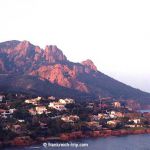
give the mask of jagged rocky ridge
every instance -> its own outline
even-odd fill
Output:
[[[11,92],[14,88],[15,91],[21,89],[26,89],[30,94],[30,90],[35,93],[39,93],[39,91],[44,94],[49,95],[55,94],[52,91],[54,85],[58,85],[54,87],[56,91],[58,87],[61,87],[61,90],[58,90],[58,93],[64,92],[64,91],[69,89],[75,92],[78,92],[78,96],[83,94],[87,96],[84,97],[92,97],[100,96],[104,97],[111,96],[119,98],[119,97],[135,99],[143,103],[150,103],[150,94],[131,87],[120,82],[98,71],[96,67],[93,62],[89,59],[80,63],[74,63],[68,60],[67,58],[60,49],[53,45],[47,46],[43,50],[38,46],[36,46],[27,41],[18,41],[12,40],[14,41],[9,41],[0,43],[0,75],[1,73],[0,82],[4,84],[0,84],[0,90],[3,91],[8,90],[9,84],[6,79],[8,77],[16,80],[18,86],[16,86],[14,82],[11,85]],[[25,85],[25,79],[33,77],[32,82],[28,82],[29,86]],[[36,88],[32,86],[37,81]],[[22,80],[17,82],[17,78],[15,76]],[[46,86],[47,84],[51,89],[51,90]],[[40,86],[40,82],[42,82],[41,87]],[[43,90],[39,90],[42,87]],[[8,80],[12,83],[10,79]]]

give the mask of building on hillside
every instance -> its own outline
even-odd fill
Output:
[[[120,124],[120,121],[118,120],[109,120],[108,122],[107,120],[107,125],[111,126],[112,127],[116,127],[119,122]]]
[[[121,103],[118,101],[114,102],[113,101],[113,106],[116,108],[120,108],[121,107]]]
[[[70,115],[68,116],[62,116],[61,119],[62,120],[65,122],[75,122],[79,120],[79,116],[75,115]]]
[[[55,100],[55,97],[54,96],[50,96],[49,95],[48,100]]]
[[[45,106],[38,106],[36,107],[35,108],[35,109],[37,113],[38,114],[42,114],[47,112],[47,110]]]
[[[37,105],[38,103],[42,98],[43,97],[39,97],[31,99],[27,99],[26,98],[25,103],[30,104]]]
[[[50,102],[48,106],[50,108],[51,108],[61,111],[66,110],[65,106],[63,106],[65,105],[59,102]]]
[[[72,99],[67,98],[65,99],[59,99],[59,103],[60,103],[65,105],[66,104],[74,103],[74,100]]]
[[[4,100],[5,96],[4,95],[0,95],[0,102],[2,102]]]
[[[134,124],[140,124],[141,123],[141,119],[139,118],[133,118],[135,119],[130,119],[129,122],[134,122]]]

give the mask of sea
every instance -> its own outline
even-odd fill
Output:
[[[142,113],[147,112],[150,112],[150,110],[138,110]]]
[[[150,150],[150,134],[141,134],[139,135],[133,135],[121,136],[117,137],[113,136],[104,138],[91,138],[79,140],[72,141],[67,143],[59,143],[55,142],[53,143],[49,142],[31,146],[27,147],[9,148],[5,148],[5,150]]]

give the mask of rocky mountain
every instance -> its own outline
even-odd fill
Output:
[[[66,97],[68,92],[77,94],[70,94],[73,95],[83,95],[86,97],[94,97],[98,96],[105,97],[110,96],[119,98],[120,97],[126,98],[135,99],[143,103],[150,103],[150,94],[131,87],[120,82],[98,71],[96,67],[92,61],[88,59],[80,63],[74,63],[68,60],[67,58],[60,49],[53,45],[47,46],[43,50],[38,46],[36,46],[27,41],[18,41],[12,40],[14,41],[9,41],[0,43],[0,84],[0,90],[2,91],[9,90],[13,91],[22,90],[28,92],[39,93],[47,95],[54,95],[53,89],[55,93],[66,93]]]

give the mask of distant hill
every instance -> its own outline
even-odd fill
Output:
[[[141,103],[146,104],[150,104],[150,94],[131,87],[116,80],[98,71],[96,67],[92,61],[88,59],[80,63],[74,63],[68,60],[67,58],[60,49],[53,45],[47,46],[43,50],[38,46],[36,46],[27,41],[19,41],[13,40],[0,43],[0,91],[23,91],[31,94],[50,95],[59,95],[65,97],[75,97],[79,99],[93,99],[98,96],[105,97],[111,96],[118,98],[134,99]]]

